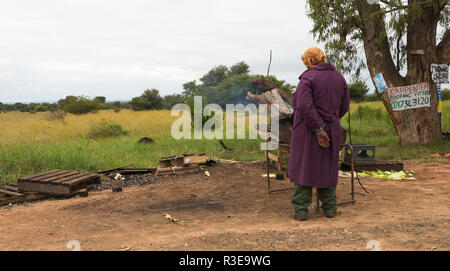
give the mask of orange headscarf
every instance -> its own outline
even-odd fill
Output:
[[[324,63],[326,58],[326,56],[322,50],[320,48],[316,47],[312,47],[312,48],[307,49],[302,56],[302,60],[303,62],[308,68],[315,67],[319,64]]]

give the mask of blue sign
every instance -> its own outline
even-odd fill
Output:
[[[387,89],[387,86],[385,81],[381,73],[379,73],[373,78],[376,86],[378,88],[379,92],[382,92]]]

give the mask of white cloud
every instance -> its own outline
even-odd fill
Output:
[[[183,83],[200,77],[214,66],[220,64],[231,65],[240,61],[248,62],[253,73],[266,73],[269,50],[273,50],[272,74],[293,84],[297,84],[299,75],[305,68],[300,62],[300,55],[307,48],[315,44],[309,31],[311,23],[305,16],[305,1],[230,1],[193,0],[189,1],[175,0],[168,1],[122,0],[42,0],[38,1],[16,0],[1,0],[0,8],[0,102],[55,100],[70,95],[105,95],[109,100],[128,99],[139,94],[146,88],[159,88],[163,94],[181,92]]]

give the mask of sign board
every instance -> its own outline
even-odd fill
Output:
[[[441,84],[437,84],[438,96],[439,100],[438,107],[438,113],[442,113],[442,104],[441,89]]]
[[[431,73],[433,82],[437,84],[448,84],[449,82],[449,78],[448,80],[449,74],[449,66],[446,64],[431,64]]]
[[[387,89],[387,86],[385,81],[381,73],[378,73],[373,79],[380,93]]]
[[[391,106],[391,108],[395,111],[425,107],[430,107],[430,98],[429,83],[419,83],[421,84],[391,88],[388,89],[389,98]]]

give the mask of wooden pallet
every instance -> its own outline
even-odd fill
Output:
[[[388,161],[377,159],[376,158],[375,163],[371,162],[367,163],[363,162],[355,163],[355,171],[359,172],[364,171],[377,171],[375,170],[389,171],[393,170],[396,171],[400,171],[404,169],[404,164],[400,162],[390,161]],[[351,169],[351,164],[345,161],[343,161],[340,166],[340,169],[344,171],[350,171]]]
[[[19,192],[36,192],[51,195],[68,196],[76,194],[90,185],[100,181],[100,175],[95,173],[81,173],[76,171],[56,170],[50,171],[34,175],[19,178],[17,187]]]
[[[18,183],[9,183],[8,185],[0,186],[0,206],[11,204],[19,203],[37,200],[48,198],[48,196],[43,194],[24,192],[19,192],[17,187]]]

